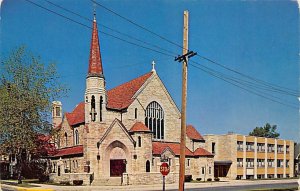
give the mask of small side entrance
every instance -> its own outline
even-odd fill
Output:
[[[110,162],[110,176],[113,177],[121,177],[124,172],[126,172],[126,160],[124,159],[111,159]]]
[[[217,177],[227,177],[229,172],[230,167],[232,163],[232,161],[215,161],[214,164],[214,176]]]

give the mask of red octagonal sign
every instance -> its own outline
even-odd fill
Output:
[[[166,162],[162,163],[160,167],[160,171],[163,176],[167,176],[169,174],[170,170],[168,163],[164,163]]]

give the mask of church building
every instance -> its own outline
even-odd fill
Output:
[[[153,65],[151,71],[109,90],[106,89],[105,76],[102,63],[98,33],[96,20],[94,17],[89,60],[87,65],[88,71],[86,79],[86,87],[82,102],[78,103],[72,112],[62,114],[62,104],[58,101],[53,101],[53,122],[55,134],[52,139],[57,148],[56,154],[51,157],[51,167],[50,180],[59,183],[68,181],[72,184],[82,180],[84,185],[117,185],[140,184],[155,184],[162,182],[162,176],[160,172],[160,166],[162,162],[167,162],[170,167],[170,172],[166,179],[166,183],[173,183],[178,182],[179,178],[180,132],[180,112],[158,75]],[[187,125],[186,142],[186,175],[203,180],[214,179],[214,155],[204,149],[205,141],[199,132],[191,125]]]

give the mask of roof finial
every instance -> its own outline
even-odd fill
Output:
[[[94,17],[93,21],[96,22],[96,5],[97,4],[93,3],[93,13]]]
[[[156,72],[155,67],[155,63],[153,59],[152,64],[152,72]]]

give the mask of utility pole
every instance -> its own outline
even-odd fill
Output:
[[[185,170],[185,158],[186,138],[186,109],[187,89],[187,72],[188,58],[189,58],[197,54],[192,51],[188,51],[188,18],[189,14],[188,11],[184,11],[184,18],[183,39],[183,55],[176,57],[175,60],[183,63],[182,80],[182,97],[181,118],[181,129],[180,150],[180,159],[179,180],[179,191],[183,191],[184,190]]]

